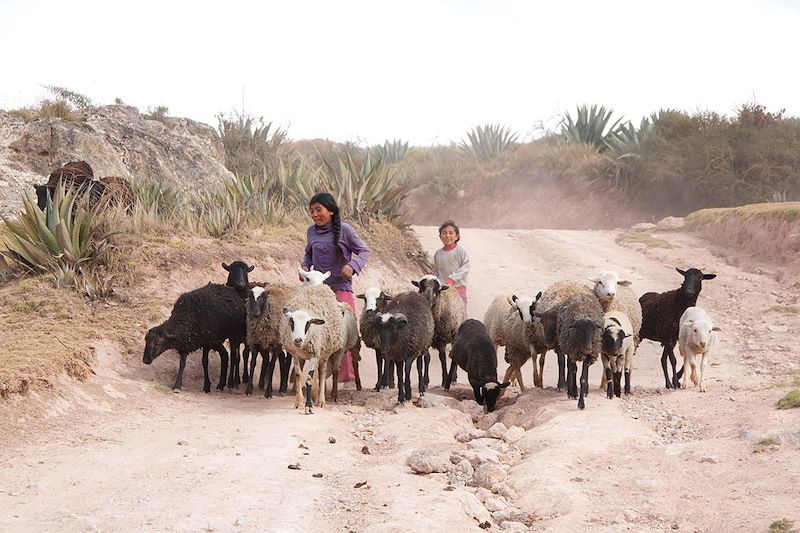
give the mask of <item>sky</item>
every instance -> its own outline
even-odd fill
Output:
[[[290,139],[324,138],[368,145],[398,138],[420,146],[461,141],[478,124],[501,123],[526,139],[541,133],[540,125],[555,129],[562,113],[584,103],[605,105],[635,123],[657,109],[708,110],[730,115],[742,103],[756,101],[773,111],[785,108],[788,115],[800,116],[800,76],[795,55],[800,48],[800,3],[789,0],[598,1],[472,0],[334,1],[192,1],[0,0],[0,110],[32,105],[48,95],[42,85],[62,86],[89,96],[95,103],[113,104],[115,97],[142,110],[167,105],[171,116],[184,116],[216,126],[218,113],[245,112],[288,129]]]

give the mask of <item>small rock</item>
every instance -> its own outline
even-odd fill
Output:
[[[188,446],[188,441],[184,440],[178,440],[177,443],[177,445],[182,446]]]
[[[443,473],[449,472],[452,468],[450,462],[443,456],[431,450],[414,450],[408,460],[408,465],[414,473],[421,474],[428,474],[436,472]]]
[[[482,487],[490,489],[496,484],[504,482],[507,475],[504,469],[498,464],[488,463],[484,463],[476,469],[471,482],[476,486]]]
[[[639,517],[638,513],[635,510],[631,509],[626,509],[623,513],[624,520],[627,522],[632,523],[636,521]]]
[[[509,500],[513,500],[517,498],[516,492],[506,483],[502,482],[503,483],[498,483],[492,486],[491,491]]]
[[[586,481],[584,478],[580,477],[574,477],[570,479],[570,481],[577,482],[582,482]]]
[[[648,223],[643,222],[636,224],[631,227],[631,231],[639,232],[643,232],[652,230],[657,228],[656,224]]]
[[[472,494],[466,491],[460,491],[453,495],[460,504],[465,514],[479,522],[489,521],[491,519],[491,515],[477,498]]]
[[[508,508],[492,513],[492,516],[496,522],[501,523],[506,521],[519,522],[524,523],[529,522],[531,517],[523,511],[514,507],[508,507]]]
[[[363,481],[365,482],[357,482],[354,486],[355,489],[361,488],[367,486],[368,481]]]
[[[521,532],[524,531],[528,531],[529,528],[522,522],[508,520],[504,521],[500,524],[501,529],[505,531],[510,531],[512,532],[517,531]]]
[[[322,478],[323,476],[323,474],[321,473],[316,473],[311,477],[318,478]]]
[[[508,507],[508,505],[499,498],[493,496],[488,498],[483,502],[486,509],[490,512],[495,512],[499,511]]]
[[[493,493],[489,490],[482,487],[479,487],[476,491],[475,495],[482,504],[489,498],[493,497]]]
[[[502,439],[503,435],[509,430],[503,423],[499,422],[492,425],[486,433],[487,437],[495,439]]]
[[[288,464],[288,469],[297,470],[301,470],[301,467],[299,463]]]
[[[333,437],[329,437],[328,441],[330,444],[334,444],[336,443],[336,439]]]
[[[490,522],[486,521],[479,523],[479,527],[482,529],[487,529],[491,528],[491,526]]]
[[[454,467],[453,472],[463,474],[466,478],[470,478],[474,473],[474,469],[471,463],[467,459],[463,459]]]
[[[685,220],[680,217],[674,217],[670,216],[662,219],[655,225],[660,229],[667,230],[672,230],[679,229],[685,226]]]
[[[456,435],[455,439],[459,442],[465,443],[475,439],[484,438],[486,435],[486,431],[475,428],[469,428],[459,431]]]
[[[677,523],[673,523],[671,526],[671,529],[676,530],[680,529],[679,528],[679,525]]]
[[[365,446],[362,447],[361,452],[363,454],[367,455],[371,454],[369,447],[365,445]]]
[[[475,439],[467,443],[468,449],[493,448],[493,445],[498,443],[498,440],[496,439],[485,437],[487,438],[481,438]]]
[[[298,447],[298,448],[302,449],[306,449],[307,451],[308,447],[303,443],[300,443]]]
[[[701,463],[706,463],[717,464],[721,461],[715,456],[711,455],[709,456],[705,456],[701,457],[700,462]]]
[[[526,432],[524,429],[518,426],[511,426],[507,431],[502,437],[503,441],[510,444],[518,441],[525,436]]]

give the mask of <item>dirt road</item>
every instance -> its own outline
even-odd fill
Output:
[[[584,412],[555,389],[557,363],[550,353],[544,376],[545,389],[523,394],[511,388],[496,413],[484,416],[464,402],[462,411],[435,386],[420,407],[395,407],[396,391],[368,392],[375,380],[374,360],[368,349],[361,352],[365,390],[358,393],[347,383],[341,402],[304,417],[292,408],[293,398],[244,397],[241,392],[202,394],[199,358],[191,359],[181,395],[169,392],[177,360],[167,353],[148,368],[141,364],[141,353],[104,342],[97,345],[96,375],[85,383],[65,385],[68,392],[8,401],[0,465],[0,531],[420,531],[479,530],[478,523],[488,521],[492,528],[522,529],[520,520],[497,520],[504,508],[528,513],[530,528],[539,531],[765,531],[775,519],[800,520],[796,491],[800,478],[800,410],[777,411],[773,404],[788,390],[778,385],[798,379],[800,318],[764,311],[775,306],[797,305],[799,289],[725,265],[691,237],[680,234],[663,235],[677,248],[639,250],[617,246],[614,232],[463,230],[463,244],[471,254],[470,315],[481,319],[490,300],[499,293],[535,293],[560,279],[582,279],[602,269],[613,269],[629,279],[638,293],[675,288],[682,279],[673,268],[696,266],[719,277],[704,284],[700,301],[723,330],[710,370],[709,392],[663,390],[659,346],[645,341],[636,355],[632,397],[609,400],[599,390],[600,364],[592,368],[591,389]],[[468,447],[453,438],[457,431],[473,427],[473,413],[480,429],[499,420],[528,430],[502,461],[510,467],[507,482],[516,494],[499,501],[500,512],[448,474],[414,475],[406,464],[413,450],[424,449],[445,454]],[[426,249],[433,251],[439,243],[434,228],[417,228]],[[357,283],[360,290],[387,277],[373,271]],[[433,356],[432,383],[438,383],[438,360]],[[532,384],[530,363],[523,370],[527,383]],[[470,396],[461,385],[457,397]]]

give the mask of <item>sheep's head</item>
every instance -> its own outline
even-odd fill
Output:
[[[632,336],[624,331],[619,320],[613,317],[608,317],[605,322],[602,339],[602,348],[604,353],[608,354],[621,355],[624,339]]]
[[[609,304],[615,297],[618,286],[630,286],[631,282],[627,280],[622,280],[616,272],[610,271],[601,271],[597,276],[587,279],[594,283],[594,292],[599,301],[604,304]]]
[[[503,389],[507,388],[510,384],[510,382],[498,383],[500,382],[488,382],[481,385],[482,402],[485,406],[488,412],[493,412],[496,408],[496,403]]]
[[[411,283],[418,288],[420,294],[424,295],[432,307],[435,305],[442,291],[448,290],[450,287],[447,285],[442,285],[437,277],[433,275],[426,275],[418,280],[412,280]]]
[[[149,364],[165,351],[174,348],[174,337],[161,326],[157,326],[150,329],[146,335],[145,340],[145,347],[143,359],[143,364]]]
[[[43,212],[46,208],[48,195],[50,194],[50,191],[46,185],[34,185],[36,193],[37,199],[37,205]]]
[[[250,290],[248,295],[247,314],[252,317],[257,318],[263,315],[267,311],[269,303],[269,295],[267,291],[264,287],[257,286]]]
[[[544,312],[535,312],[534,316],[540,319],[543,330],[545,343],[549,346],[555,346],[557,339],[558,331],[557,333],[558,312],[558,308],[552,308]]]
[[[702,290],[702,280],[710,280],[715,278],[717,274],[705,274],[700,269],[692,268],[685,271],[678,268],[675,269],[684,277],[680,290],[686,297],[690,298],[697,297]]]
[[[253,266],[249,266],[246,262],[237,260],[230,264],[222,263],[223,269],[228,272],[228,275],[226,285],[237,289],[237,291],[246,291],[249,287],[248,273],[253,271],[255,267]]]
[[[371,287],[362,294],[355,296],[365,301],[365,310],[377,310],[378,300],[382,297],[383,293],[380,288],[376,287]]]
[[[408,319],[404,314],[400,313],[390,314],[392,313],[377,313],[375,317],[375,325],[380,338],[381,346],[387,348],[392,346],[399,341],[401,331],[408,325]]]
[[[331,276],[331,272],[327,271],[324,273],[314,270],[313,264],[311,270],[307,272],[300,268],[298,270],[299,274],[303,279],[303,286],[315,286],[320,285],[327,279]]]
[[[701,349],[705,349],[710,344],[712,337],[712,332],[721,331],[721,329],[713,324],[710,320],[690,320],[682,324],[684,328],[688,329],[688,335],[691,343]]]
[[[312,325],[325,325],[325,320],[311,316],[306,310],[298,310],[290,312],[286,307],[283,311],[284,316],[288,319],[288,323],[293,343],[296,347],[301,348],[305,345],[308,339],[308,334]]]
[[[525,324],[531,324],[534,316],[536,304],[542,296],[542,292],[539,292],[534,299],[526,296],[518,297],[515,295],[512,296],[512,304],[517,310],[521,318]]]
[[[583,355],[587,355],[592,353],[594,348],[594,336],[597,329],[602,329],[603,325],[599,324],[588,318],[582,318],[577,320],[571,325],[569,327],[572,332],[572,337]]]

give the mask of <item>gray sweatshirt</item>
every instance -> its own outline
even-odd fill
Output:
[[[434,273],[443,283],[448,278],[452,279],[455,283],[455,287],[462,286],[466,287],[468,273],[470,268],[468,253],[461,245],[457,245],[454,249],[447,251],[440,248],[435,252],[434,259]]]

